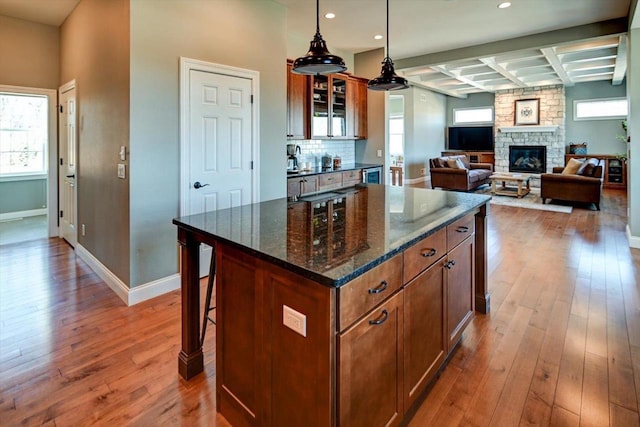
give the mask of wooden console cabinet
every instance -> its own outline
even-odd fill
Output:
[[[471,163],[486,163],[495,164],[495,155],[493,151],[443,151],[441,156],[466,155]]]
[[[565,154],[565,165],[570,158],[596,158],[604,160],[603,188],[626,189],[627,185],[627,163],[616,156],[612,155],[592,154],[581,155],[573,154]]]

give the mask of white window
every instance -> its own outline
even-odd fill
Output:
[[[614,119],[622,119],[627,117],[628,113],[628,103],[626,98],[604,98],[600,99],[574,100],[574,120],[591,120]]]
[[[395,156],[403,156],[404,134],[404,118],[400,117],[401,118],[389,118],[389,151],[390,155]]]
[[[493,107],[477,107],[473,108],[453,108],[453,121],[455,125],[464,124],[493,123],[494,120]]]
[[[47,170],[48,118],[48,100],[46,96],[34,95],[27,95],[12,93],[0,93],[0,176],[7,176],[45,174]]]

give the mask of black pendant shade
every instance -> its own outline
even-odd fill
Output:
[[[319,0],[316,0],[317,18],[317,23],[316,32],[313,40],[311,41],[309,50],[305,56],[298,58],[293,62],[292,72],[299,74],[307,74],[311,75],[326,74],[330,74],[345,71],[347,68],[342,58],[331,54],[326,47],[326,43],[320,34],[319,21]]]
[[[381,75],[373,79],[368,82],[368,89],[378,91],[384,91],[404,89],[408,88],[407,80],[404,78],[395,74],[394,65],[390,57],[386,56],[382,63]]]
[[[387,28],[386,51],[387,55],[382,62],[382,67],[380,76],[369,81],[368,84],[368,89],[378,91],[384,91],[404,89],[409,87],[406,79],[396,74],[394,69],[394,65],[389,55],[389,0],[387,0]]]

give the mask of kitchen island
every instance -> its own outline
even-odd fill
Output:
[[[179,355],[179,373],[187,380],[203,370],[202,351],[199,340],[199,246],[202,242],[216,247],[216,409],[235,426],[370,426],[398,425],[417,404],[455,347],[475,312],[489,312],[486,252],[486,219],[490,197],[463,193],[368,184],[302,198],[294,203],[281,199],[175,219],[181,251],[182,293],[182,350]]]

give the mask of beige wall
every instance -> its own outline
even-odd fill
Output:
[[[257,71],[260,75],[259,133],[260,155],[260,196],[262,200],[284,197],[286,193],[285,151],[286,139],[286,67],[287,45],[285,8],[278,3],[262,0],[163,0],[160,8],[157,0],[136,0],[131,2],[131,276],[131,287],[177,273],[177,233],[170,220],[179,215],[180,193],[179,58],[184,57]]]
[[[371,163],[382,163],[386,161],[387,154],[386,145],[386,116],[385,109],[386,97],[385,92],[379,91],[368,91],[367,97],[368,125],[368,141],[356,141],[356,162]],[[381,63],[384,57],[384,48],[377,49],[357,54],[353,57],[355,63],[354,70],[355,75],[369,79],[375,78],[380,74],[381,68]],[[377,158],[377,150],[382,150],[383,158]],[[386,163],[385,164],[383,170],[388,170]],[[387,178],[383,172],[386,182]]]
[[[36,23],[8,17],[0,16],[0,84],[18,86],[53,89],[57,89],[59,81],[59,51],[60,45],[59,32],[57,27]]]
[[[78,190],[78,225],[86,224],[86,236],[78,235],[78,242],[125,283],[129,285],[129,180],[117,179],[118,148],[129,143],[129,0],[82,0],[61,27],[61,84],[76,79],[79,138],[77,180]]]

